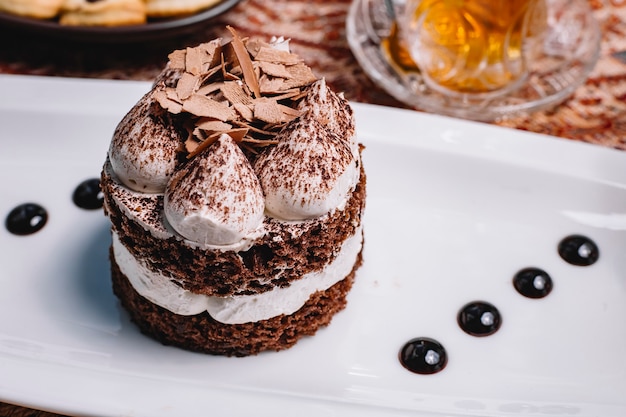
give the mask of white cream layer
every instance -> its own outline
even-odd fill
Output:
[[[218,297],[195,294],[177,285],[171,278],[150,270],[145,263],[136,259],[121,242],[117,234],[113,232],[113,248],[115,259],[122,273],[127,276],[134,289],[146,299],[176,314],[183,315],[194,315],[207,311],[215,320],[227,324],[239,324],[269,319],[283,314],[288,315],[299,310],[315,292],[326,290],[346,277],[353,268],[363,243],[361,226],[354,235],[345,241],[335,259],[322,270],[307,274],[286,288],[277,288],[261,294],[226,297]]]

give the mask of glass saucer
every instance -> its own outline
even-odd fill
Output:
[[[479,99],[464,97],[452,98],[432,89],[425,84],[419,71],[405,71],[390,60],[380,42],[389,35],[392,23],[384,0],[354,0],[351,5],[346,22],[347,39],[351,49],[357,60],[369,77],[378,85],[399,101],[423,111],[480,121],[500,120],[508,116],[550,108],[564,101],[585,81],[598,60],[601,35],[599,26],[586,0],[547,0],[548,30],[538,58],[530,63],[530,72],[518,89],[496,98]]]

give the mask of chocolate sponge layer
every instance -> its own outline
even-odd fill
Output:
[[[163,196],[141,196],[126,190],[111,174],[107,164],[102,174],[101,185],[105,200],[105,210],[122,242],[135,258],[148,260],[154,271],[169,276],[185,289],[198,294],[227,296],[256,294],[271,290],[276,287],[283,287],[307,273],[320,270],[335,258],[342,243],[356,232],[360,224],[366,196],[366,176],[362,166],[360,180],[344,208],[321,218],[295,223],[286,223],[266,218],[263,225],[267,232],[255,241],[250,249],[243,251],[224,251],[191,247],[178,237],[163,239],[154,236],[138,222],[127,216],[125,212],[141,211],[146,213],[146,221],[163,228]]]
[[[216,321],[207,313],[190,316],[177,315],[149,301],[136,292],[126,277],[120,270],[111,251],[112,282],[114,292],[142,332],[166,345],[174,345],[184,349],[211,354],[231,356],[248,356],[267,350],[277,351],[291,347],[302,337],[315,334],[318,329],[329,324],[333,316],[346,306],[346,296],[353,284],[355,273],[362,262],[361,252],[351,273],[344,279],[325,291],[315,292],[302,308],[290,315],[283,315],[253,323],[235,324],[224,324]]]

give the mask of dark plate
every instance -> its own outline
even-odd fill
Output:
[[[210,8],[195,14],[178,18],[151,20],[145,24],[139,25],[112,27],[73,26],[63,26],[54,20],[40,20],[12,15],[0,12],[0,27],[9,27],[23,32],[27,32],[39,35],[51,36],[56,38],[84,42],[115,43],[138,42],[161,39],[188,34],[205,24],[209,20],[223,13],[236,5],[242,0],[225,0]]]

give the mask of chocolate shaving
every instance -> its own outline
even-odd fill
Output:
[[[234,118],[234,109],[231,108],[221,103],[203,95],[194,94],[184,101],[182,107],[184,111],[191,113],[197,116],[212,117],[218,120],[225,121]]]
[[[221,71],[221,66],[218,64],[214,65],[216,66],[210,68],[205,74],[204,73],[202,78],[203,78],[202,82],[203,84],[214,77],[215,75]]]
[[[198,76],[185,72],[180,78],[176,86],[176,93],[179,99],[184,100],[190,97],[193,92],[197,89],[197,86],[200,80]]]
[[[285,65],[277,64],[270,62],[259,62],[259,67],[262,72],[268,76],[284,78],[291,78],[291,73],[286,69]]]
[[[186,66],[185,64],[186,50],[176,50],[168,55],[169,61],[169,68],[176,70],[185,70]]]
[[[216,135],[211,139],[207,139],[201,142],[191,151],[189,153],[187,156],[188,160],[194,157],[200,153],[203,150],[207,148],[212,144],[217,141],[217,140],[220,136],[221,135]]]
[[[262,121],[273,124],[277,124],[283,122],[283,114],[277,102],[264,97],[254,101],[254,117]]]
[[[224,132],[217,132],[196,145],[189,153],[186,158],[190,159],[197,155],[212,144],[216,142],[222,135],[229,135],[236,142],[241,142],[247,132],[247,129],[244,128],[240,129],[232,129],[228,131]]]
[[[287,89],[287,87],[284,79],[278,78],[270,77],[263,75],[260,80],[259,86],[260,84],[261,93],[265,95],[275,95],[280,93],[280,91]]]
[[[302,113],[298,110],[281,104],[277,104],[283,116],[282,120],[285,121],[290,121],[298,117]]]
[[[270,47],[272,46],[268,43],[260,39],[256,38],[254,39],[250,39],[245,42],[245,45],[247,50],[254,60],[256,60],[256,56],[261,48],[264,47]]]
[[[309,67],[302,63],[295,65],[286,67],[287,72],[289,72],[291,76],[286,79],[286,83],[289,87],[287,88],[303,87],[312,83],[316,81],[316,78],[312,71]]]
[[[257,61],[264,61],[272,63],[278,63],[288,65],[294,65],[302,62],[302,59],[296,55],[286,51],[280,50],[270,47],[265,46],[260,48],[259,52],[256,54],[255,59]]]
[[[233,106],[235,109],[246,121],[251,122],[254,120],[254,115],[253,108],[252,104],[234,103]]]
[[[241,39],[232,27],[228,26],[227,28],[231,33],[233,37],[232,46],[242,71],[245,82],[257,98],[261,97],[261,93],[259,87],[257,78],[255,74],[250,56]]]
[[[245,104],[247,105],[253,103],[249,95],[238,82],[234,81],[227,81],[220,87],[221,91],[224,96],[229,102],[234,104],[237,103]]]
[[[241,142],[244,138],[247,133],[248,133],[248,129],[246,128],[238,128],[236,129],[232,129],[228,131],[224,132],[224,133],[229,135],[236,142]]]
[[[162,108],[168,111],[173,114],[180,114],[182,111],[182,105],[181,103],[170,98],[165,90],[157,90],[154,94],[155,100],[160,104]]]
[[[185,118],[181,120],[189,135],[182,145],[181,152],[186,152],[188,158],[192,158],[210,145],[223,134],[229,134],[245,151],[257,153],[256,149],[276,144],[275,136],[284,125],[300,115],[299,103],[306,94],[306,87],[317,80],[311,70],[294,54],[261,40],[242,39],[232,27],[227,27],[233,38],[225,43],[219,39],[193,47],[172,52],[169,57],[168,69],[179,73],[172,86],[162,86],[155,91],[154,96],[156,102],[164,109],[173,114],[186,114]]]
[[[209,131],[227,131],[231,129],[232,125],[218,120],[206,119],[200,119],[196,125],[196,129],[204,130]]]
[[[200,75],[204,61],[204,51],[200,48],[192,48],[188,47],[186,50],[185,67],[185,71],[194,75]]]
[[[205,72],[209,69],[215,67],[220,61],[222,52],[222,48],[219,39],[207,43],[201,44],[197,47],[205,51],[206,57],[203,59],[206,61],[203,66],[203,72]]]
[[[188,138],[185,142],[185,149],[188,153],[188,158],[190,158],[189,154],[190,155],[196,155],[195,151],[199,146],[201,142],[196,141],[192,138]]]
[[[281,94],[275,95],[272,96],[273,99],[277,101],[286,100],[284,99],[303,98],[306,94],[305,92],[304,95],[300,88],[293,88],[289,90],[287,90]]]
[[[243,141],[247,143],[251,143],[259,145],[264,146],[274,145],[278,143],[278,140],[273,139],[267,140],[263,140],[251,138],[244,138]]]
[[[222,88],[222,83],[217,82],[219,83],[213,83],[205,85],[204,86],[199,88],[196,93],[202,95],[209,96],[211,95]]]

